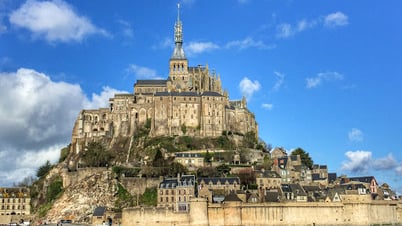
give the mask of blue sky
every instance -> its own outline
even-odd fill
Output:
[[[353,176],[374,175],[380,183],[386,182],[402,194],[402,90],[402,28],[400,24],[402,3],[396,0],[384,1],[327,1],[257,0],[221,1],[182,0],[180,12],[184,33],[184,49],[191,65],[206,64],[221,76],[224,88],[228,90],[231,99],[239,99],[246,95],[249,109],[255,113],[259,126],[260,136],[265,142],[291,150],[299,146],[309,152],[315,163],[328,165],[330,171]],[[0,124],[0,186],[9,186],[27,176],[35,174],[35,169],[47,160],[57,161],[60,148],[70,142],[73,123],[80,109],[103,107],[115,92],[133,92],[133,84],[138,79],[168,78],[168,62],[173,50],[173,28],[177,15],[177,1],[73,1],[1,0],[0,5]]]

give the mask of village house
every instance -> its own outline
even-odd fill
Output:
[[[182,175],[181,177],[179,174],[177,178],[164,178],[160,184],[157,191],[158,197],[158,204],[157,202],[158,207],[165,207],[172,208],[176,211],[189,211],[189,199],[195,197],[195,175]]]
[[[30,205],[30,192],[28,188],[22,187],[16,187],[12,188],[0,188],[0,204],[1,206],[0,211],[0,215],[29,215],[31,206]]]
[[[176,153],[175,154],[175,162],[179,163],[188,168],[191,169],[199,168],[204,166],[204,157],[199,153],[190,153],[178,152]]]
[[[239,177],[215,177],[213,178],[198,178],[198,197],[200,197],[207,198],[209,202],[221,202],[223,201],[225,196],[226,196],[232,191],[236,191],[240,189],[240,181]]]

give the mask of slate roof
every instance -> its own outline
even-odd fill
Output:
[[[313,169],[327,169],[327,165],[322,165],[314,164],[313,167]]]
[[[100,216],[101,217],[102,215],[103,217],[106,211],[106,207],[96,207],[93,213],[93,216],[97,216],[96,217]]]
[[[221,184],[225,184],[227,181],[230,184],[234,184],[236,181],[236,184],[240,184],[240,179],[237,177],[217,177],[213,178],[198,178],[198,182],[200,185],[203,180],[205,184],[209,184],[211,181],[213,185],[216,185],[219,181]]]
[[[216,92],[205,92],[201,93],[195,92],[186,92],[188,91],[182,92],[169,92],[166,91],[162,92],[157,92],[156,91],[155,96],[194,96],[198,97],[207,96],[211,96],[222,97],[222,95]]]
[[[371,183],[372,179],[376,180],[375,179],[374,176],[365,176],[363,177],[357,177],[341,178],[341,179],[340,183],[342,184],[347,183],[351,181],[358,182],[367,183]]]
[[[159,184],[160,188],[175,188],[178,186],[194,186],[195,180],[195,176],[193,175],[184,175],[180,177],[180,181],[176,178],[164,178],[162,182]]]
[[[307,186],[303,186],[303,188],[307,193],[312,192],[319,191],[323,190],[318,186],[314,185],[305,185]]]
[[[230,192],[230,194],[226,196],[225,197],[224,202],[242,202],[242,201],[234,192]]]
[[[134,85],[166,85],[167,81],[168,80],[137,80],[136,84]]]
[[[336,181],[337,177],[337,174],[335,173],[328,173],[328,181],[331,183],[335,181]]]
[[[279,202],[279,192],[277,191],[267,191],[265,197],[265,202]]]
[[[300,184],[290,184],[289,187],[290,185],[291,190],[295,195],[302,196],[307,196],[306,192],[304,190]]]
[[[283,192],[286,193],[292,193],[299,196],[307,196],[306,192],[304,190],[301,186],[300,184],[282,184],[281,187]]]
[[[188,158],[189,157],[198,158],[202,158],[201,154],[197,153],[175,153],[175,157],[184,157]]]
[[[259,172],[259,176],[266,178],[281,178],[281,177],[277,172],[273,171],[266,171],[262,172],[263,171]]]

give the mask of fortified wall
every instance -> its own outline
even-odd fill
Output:
[[[187,225],[198,226],[214,226],[233,225],[251,226],[274,225],[371,225],[375,224],[384,225],[395,225],[402,224],[402,202],[388,201],[353,202],[333,203],[261,203],[253,204],[237,202],[227,202],[223,204],[208,204],[205,199],[196,198],[191,200],[190,209],[189,213],[180,213],[174,212],[170,209],[160,208],[129,208],[123,210],[122,220],[122,224],[127,226],[142,225],[168,225],[183,226]]]

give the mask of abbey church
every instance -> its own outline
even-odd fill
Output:
[[[207,66],[189,66],[183,47],[183,36],[182,23],[178,14],[174,29],[175,48],[169,62],[169,73],[166,80],[138,80],[134,85],[134,93],[126,94],[117,94],[109,100],[109,107],[92,110],[82,110],[75,123],[72,136],[72,145],[78,144],[79,140],[106,136],[112,138],[121,136],[126,137],[133,136],[138,129],[146,125],[150,128],[150,136],[179,136],[183,135],[205,137],[214,137],[221,136],[224,131],[229,131],[236,134],[245,134],[252,131],[258,137],[258,127],[254,114],[247,109],[247,103],[245,97],[241,100],[230,100],[227,92],[222,89],[222,83],[219,75],[211,72]]]

